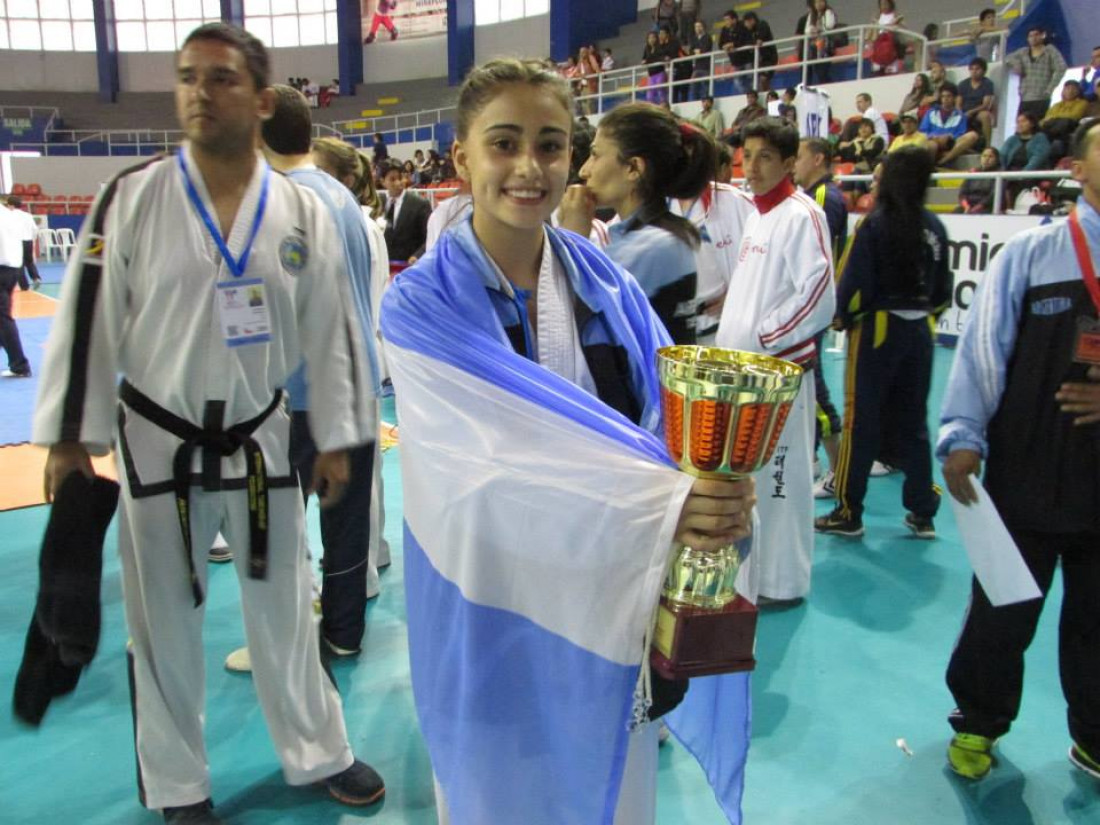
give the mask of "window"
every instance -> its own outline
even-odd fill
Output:
[[[481,26],[542,15],[549,13],[549,0],[475,0],[475,25]]]
[[[5,0],[0,0],[0,48],[36,51],[96,51],[93,19],[92,0]]]
[[[338,42],[337,29],[336,0],[244,0],[245,28],[271,48],[334,44]]]
[[[92,0],[0,0],[0,49],[95,52],[96,43]],[[114,0],[119,51],[175,51],[189,32],[202,23],[221,19],[220,0]]]

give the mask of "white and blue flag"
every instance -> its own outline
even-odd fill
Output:
[[[397,400],[405,503],[405,567],[410,655],[415,702],[433,768],[454,825],[612,825],[618,800],[640,667],[648,656],[644,641],[657,604],[675,527],[693,479],[673,467],[658,433],[660,414],[654,351],[669,341],[637,283],[583,238],[549,228],[546,233],[578,299],[598,315],[626,356],[643,426],[637,426],[595,397],[514,351],[489,297],[483,275],[491,266],[468,221],[448,232],[422,260],[398,276],[384,298],[381,323]],[[738,823],[749,732],[749,685],[747,673],[693,680],[684,702],[666,719],[681,741],[699,759],[730,822]]]

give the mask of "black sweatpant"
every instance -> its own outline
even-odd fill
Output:
[[[12,315],[13,293],[21,273],[19,268],[7,266],[0,266],[0,345],[7,353],[9,369],[14,372],[21,373],[28,371],[31,367],[23,349],[17,325]]]
[[[958,707],[948,720],[956,731],[996,738],[1007,733],[1019,712],[1024,676],[1024,654],[1032,640],[1059,560],[1061,561],[1064,592],[1059,625],[1059,664],[1062,687],[1067,704],[1069,734],[1094,759],[1100,752],[1100,535],[1043,533],[1012,530],[1012,534],[1042,593],[1044,598],[994,608],[975,578],[964,627],[957,643],[946,674],[947,684]]]
[[[321,624],[323,637],[336,646],[351,650],[359,649],[365,630],[365,615],[367,600],[367,575],[374,446],[372,442],[349,449],[350,478],[341,501],[320,511],[320,522],[323,551],[322,560]],[[304,496],[312,481],[313,464],[319,452],[308,428],[308,413],[295,410],[292,414],[290,456],[298,476]]]
[[[23,258],[22,267],[30,277],[32,281],[37,282],[41,280],[36,265],[34,250],[34,240],[25,240],[22,242],[23,248]]]
[[[938,510],[940,496],[933,486],[931,448],[928,435],[926,410],[931,378],[933,353],[932,332],[927,318],[909,320],[881,311],[866,316],[850,333],[845,380],[845,409],[842,438],[835,478],[837,501],[847,518],[861,519],[871,465],[880,455],[884,426],[889,430],[889,449],[905,477],[903,488],[903,506],[918,516],[931,518]]]

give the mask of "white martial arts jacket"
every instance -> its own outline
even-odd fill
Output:
[[[60,305],[48,342],[34,420],[33,441],[43,446],[67,439],[81,442],[95,455],[109,450],[116,428],[119,374],[165,410],[201,427],[210,401],[224,401],[223,427],[255,417],[265,409],[304,356],[313,390],[309,422],[320,451],[359,445],[375,437],[376,424],[362,343],[341,255],[330,254],[342,245],[315,194],[270,170],[260,157],[226,242],[231,254],[239,258],[252,232],[265,174],[270,182],[265,211],[243,277],[262,279],[271,321],[270,342],[229,347],[220,324],[215,284],[233,278],[189,196],[176,157],[158,157],[121,173],[100,194],[83,227],[65,276]],[[159,454],[141,473],[145,484],[170,478],[171,462],[161,462],[168,444],[150,448],[159,431],[143,427],[130,438],[134,455]],[[274,474],[287,470],[286,433],[266,427],[256,435]],[[216,212],[187,146],[182,150],[196,188],[210,215]],[[244,455],[239,451],[223,462],[223,481],[244,476]]]

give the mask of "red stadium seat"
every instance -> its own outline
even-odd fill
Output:
[[[26,194],[26,187],[21,183],[15,183],[12,188],[11,194],[18,196],[22,196]]]
[[[40,185],[36,183],[32,183],[27,185],[25,190],[27,195],[35,196],[39,196],[43,194],[42,190]]]

